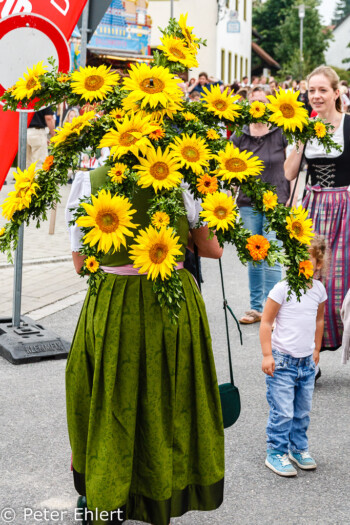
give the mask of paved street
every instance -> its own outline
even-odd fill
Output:
[[[348,525],[350,521],[349,482],[350,462],[349,430],[350,426],[350,365],[341,366],[339,352],[321,354],[322,376],[316,390],[309,434],[310,449],[319,464],[316,472],[299,472],[298,479],[282,479],[264,467],[265,453],[265,428],[267,413],[264,378],[260,368],[261,357],[258,341],[258,324],[243,327],[244,345],[240,347],[235,324],[230,322],[236,383],[239,387],[242,401],[242,413],[236,424],[226,431],[226,471],[225,500],[220,509],[211,513],[191,513],[172,521],[172,525],[266,525],[270,524],[287,525]],[[11,507],[17,512],[12,524],[21,525],[45,523],[75,524],[73,512],[76,500],[70,469],[70,452],[65,419],[64,360],[51,361],[15,366],[0,358],[0,394],[1,398],[0,427],[0,508]],[[211,326],[219,382],[225,382],[229,379],[226,349],[224,319],[221,303],[218,261],[204,261],[204,294]],[[223,262],[228,301],[238,317],[248,306],[247,270],[236,260],[232,247],[225,250]],[[71,340],[81,306],[80,302],[41,319],[41,323],[66,339]],[[71,281],[71,286],[80,281],[68,262],[64,278]],[[62,275],[57,263],[56,281],[60,289]],[[41,512],[35,520],[30,514],[32,509]],[[49,514],[56,509],[58,514]],[[46,288],[47,282],[40,287]]]

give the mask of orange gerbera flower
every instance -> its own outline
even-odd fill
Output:
[[[207,174],[203,174],[203,175],[197,178],[197,188],[199,192],[203,194],[214,193],[217,191],[218,187],[218,181],[216,177],[215,176],[211,176]]]
[[[149,138],[154,140],[157,141],[165,136],[165,132],[163,128],[161,127],[159,127],[149,134]]]
[[[50,155],[51,156],[47,156],[43,164],[42,169],[45,171],[49,171],[51,168],[53,164],[54,160],[54,156]]]
[[[313,276],[314,272],[313,265],[311,261],[309,260],[304,260],[306,261],[301,261],[299,264],[299,274],[297,275],[304,275],[306,278],[307,279]]]
[[[253,235],[247,239],[247,243],[246,247],[248,250],[251,256],[254,261],[259,261],[265,259],[267,256],[270,245],[269,241],[263,236],[259,235]]]

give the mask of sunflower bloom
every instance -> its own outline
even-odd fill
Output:
[[[95,116],[95,111],[90,111],[80,116],[73,118],[71,123],[67,121],[62,128],[57,128],[55,135],[51,139],[51,141],[56,147],[65,142],[67,138],[80,135],[81,131],[88,127],[92,125],[91,121]]]
[[[15,190],[9,193],[3,204],[1,205],[2,209],[2,214],[7,220],[11,220],[15,212],[20,211],[30,206],[33,196],[38,194],[36,192],[39,187],[35,180],[36,170],[35,172],[36,163],[32,163],[27,170],[21,170],[17,167],[17,173],[14,171],[15,185]]]
[[[192,113],[188,111],[182,113],[182,117],[185,118],[186,121],[198,120],[196,116]]]
[[[178,186],[181,182],[183,178],[182,172],[178,171],[181,167],[181,165],[167,146],[164,152],[159,146],[157,150],[152,146],[147,151],[146,158],[139,158],[140,165],[135,165],[134,169],[137,173],[139,177],[137,184],[144,188],[152,186],[156,193],[160,190],[164,189],[168,190]]]
[[[326,135],[327,131],[326,127],[323,123],[318,121],[318,122],[315,123],[314,127],[315,133],[318,138],[322,138]]]
[[[263,236],[259,235],[253,235],[248,238],[246,247],[248,250],[251,256],[254,261],[259,261],[265,259],[267,256],[270,245],[269,241]]]
[[[199,192],[203,194],[214,193],[217,191],[218,187],[218,181],[216,177],[215,176],[211,176],[207,174],[203,174],[203,175],[197,178],[197,183],[196,185]]]
[[[141,230],[135,240],[136,244],[131,245],[129,251],[130,258],[134,261],[133,266],[139,268],[139,273],[147,273],[147,279],[155,280],[160,275],[162,280],[169,278],[177,263],[175,256],[182,255],[181,246],[178,242],[180,237],[175,235],[174,229],[163,227],[158,230],[150,226],[144,230]]]
[[[255,118],[260,118],[265,114],[266,108],[265,104],[259,101],[253,101],[250,106],[249,113]]]
[[[177,79],[170,73],[169,69],[159,66],[152,67],[145,64],[138,64],[132,65],[129,71],[129,77],[124,79],[123,83],[124,89],[130,92],[126,98],[132,102],[140,102],[142,108],[148,106],[152,109],[158,106],[166,107],[171,101],[180,102],[183,95],[182,91],[178,85],[182,79]]]
[[[151,222],[154,227],[158,229],[168,226],[170,223],[170,218],[168,214],[164,212],[160,211],[157,211],[151,218]]]
[[[195,173],[199,175],[203,172],[209,161],[212,157],[210,150],[206,145],[205,140],[199,137],[197,138],[195,134],[191,136],[187,134],[183,134],[179,137],[176,137],[173,144],[172,142],[169,147],[173,150],[174,158],[179,161],[182,167],[190,168]]]
[[[241,110],[241,106],[234,103],[241,97],[238,95],[228,94],[228,88],[221,94],[220,86],[216,85],[217,86],[211,86],[210,90],[205,87],[203,89],[206,95],[202,94],[201,100],[207,108],[208,111],[213,112],[216,116],[220,118],[224,118],[233,122],[237,116],[238,117]]]
[[[184,14],[181,14],[178,22],[181,29],[183,35],[187,43],[188,47],[192,48],[195,53],[198,47],[198,38],[192,33],[193,27],[191,27],[187,26],[187,21],[188,13]]]
[[[169,61],[175,62],[179,62],[187,68],[198,67],[198,63],[195,57],[194,51],[186,46],[186,41],[172,36],[165,35],[161,40],[162,45],[157,48],[162,51],[163,51]]]
[[[111,148],[110,153],[115,158],[119,158],[128,153],[132,153],[137,156],[140,153],[145,154],[151,143],[147,136],[156,129],[156,126],[150,122],[150,117],[144,117],[139,114],[131,114],[130,116],[126,116],[122,122],[116,122],[116,129],[110,129],[102,138],[99,145],[100,148],[107,147]]]
[[[110,113],[110,117],[111,117],[115,120],[121,120],[124,118],[125,114],[125,110],[122,108],[114,108]]]
[[[124,173],[128,166],[122,163],[117,163],[108,171],[107,175],[111,178],[112,182],[119,184],[120,184],[126,179],[126,175]]]
[[[209,129],[206,134],[207,138],[210,140],[216,140],[220,139],[220,135],[213,129]]]
[[[54,156],[52,155],[49,156],[48,155],[43,163],[42,168],[45,171],[49,171],[51,168],[54,162]]]
[[[132,209],[130,201],[125,197],[116,195],[112,196],[110,192],[102,189],[95,198],[92,194],[92,204],[82,203],[81,205],[85,210],[87,215],[77,219],[76,224],[80,227],[91,228],[89,232],[84,236],[83,240],[84,244],[88,244],[92,247],[98,243],[97,250],[107,254],[113,246],[113,252],[120,250],[121,244],[126,246],[126,236],[133,237],[134,233],[129,230],[134,229],[138,226],[132,222],[132,215],[137,211]]]
[[[99,266],[99,263],[94,256],[90,256],[85,259],[85,266],[90,273],[94,273],[98,270]]]
[[[301,261],[299,264],[299,271],[298,275],[304,275],[306,279],[308,279],[313,276],[314,272],[313,265],[311,261],[309,260],[304,260],[306,261]]]
[[[217,192],[212,194],[208,194],[205,198],[202,204],[203,211],[199,213],[206,223],[207,221],[209,227],[212,228],[227,230],[231,225],[232,229],[235,225],[235,221],[237,214],[233,199],[224,193]]]
[[[312,220],[307,218],[309,212],[300,206],[297,208],[293,207],[288,217],[286,217],[286,221],[287,225],[286,228],[289,233],[290,238],[298,240],[301,244],[305,244],[310,245],[311,241],[311,237],[314,236]]]
[[[78,71],[74,71],[71,76],[72,83],[71,81],[72,92],[81,95],[82,98],[88,101],[96,99],[102,100],[106,98],[107,94],[113,91],[114,86],[118,83],[120,76],[116,73],[110,72],[111,66],[109,67],[103,64],[97,67],[88,66],[84,68],[80,67]]]
[[[263,202],[264,210],[267,211],[276,207],[278,203],[278,198],[277,194],[276,194],[269,190],[270,191],[266,191],[263,195]]]
[[[30,99],[35,92],[41,89],[41,84],[39,80],[40,76],[44,75],[47,70],[47,68],[43,66],[43,61],[42,61],[35,65],[31,68],[33,69],[27,68],[28,73],[24,73],[24,78],[19,79],[14,86],[13,92],[13,96],[18,100],[22,100],[26,98]]]
[[[274,123],[278,126],[284,128],[285,132],[290,130],[294,132],[297,128],[302,132],[303,126],[308,124],[308,114],[302,103],[298,101],[299,91],[294,92],[290,91],[285,91],[280,88],[279,92],[276,93],[276,96],[268,95],[267,97],[270,102],[267,106],[272,113],[268,120],[273,123]]]
[[[213,157],[218,160],[219,164],[217,175],[223,179],[231,182],[232,179],[237,179],[241,182],[252,176],[258,176],[264,168],[263,163],[257,156],[252,157],[253,153],[245,150],[241,152],[239,149],[234,146],[232,142],[227,142],[225,150],[221,150]]]

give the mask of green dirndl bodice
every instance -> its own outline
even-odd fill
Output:
[[[213,510],[221,504],[223,496],[224,458],[224,436],[220,401],[208,323],[203,300],[191,275],[185,270],[179,270],[186,300],[183,304],[177,325],[172,324],[166,312],[161,309],[152,290],[152,281],[145,276],[126,276],[107,274],[106,280],[99,285],[97,296],[92,296],[88,290],[76,330],[67,363],[66,378],[68,428],[73,455],[73,464],[76,488],[82,494],[87,496],[88,508],[109,511],[124,507],[124,519],[134,519],[157,525],[168,525],[171,517],[179,516],[190,510]],[[92,191],[96,190],[97,178],[94,183],[94,173],[101,176],[106,171],[96,170],[92,175]],[[147,211],[147,191],[142,190],[144,207]],[[110,265],[118,265],[114,254]]]

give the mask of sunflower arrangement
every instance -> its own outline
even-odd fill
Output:
[[[273,188],[258,178],[264,168],[260,159],[248,151],[241,151],[223,137],[223,125],[239,131],[243,125],[253,122],[269,122],[282,127],[287,137],[296,141],[317,140],[327,148],[334,147],[327,123],[309,120],[296,94],[280,92],[269,99],[269,104],[240,102],[234,93],[223,92],[216,86],[206,89],[200,102],[191,103],[184,100],[180,79],[177,74],[197,65],[196,53],[205,42],[195,36],[192,27],[187,26],[187,15],[181,15],[180,20],[171,19],[164,31],[152,65],[141,64],[133,65],[124,79],[105,66],[81,68],[72,74],[61,74],[51,60],[49,71],[40,62],[2,96],[5,109],[16,109],[19,100],[24,107],[34,99],[39,99],[35,109],[48,103],[54,105],[65,99],[69,105],[83,105],[84,113],[58,129],[51,142],[49,155],[40,171],[34,165],[24,172],[18,171],[15,188],[3,205],[2,213],[9,221],[0,233],[0,250],[9,253],[16,247],[19,225],[33,218],[40,223],[59,199],[58,185],[66,183],[68,170],[77,168],[78,154],[88,147],[94,150],[107,146],[110,150],[106,183],[96,193],[83,200],[75,212],[74,221],[82,230],[83,238],[82,254],[86,256],[82,275],[87,275],[93,294],[105,274],[101,264],[104,257],[125,248],[134,267],[153,281],[153,288],[159,302],[176,319],[181,308],[182,286],[176,267],[182,252],[177,228],[179,219],[186,214],[183,203],[183,193],[185,186],[203,203],[197,226],[208,225],[211,236],[215,232],[220,244],[234,243],[241,262],[251,261],[256,265],[262,260],[273,266],[277,260],[287,266],[287,277],[290,288],[299,296],[310,278],[307,247],[312,235],[312,224],[305,211],[279,205]],[[244,228],[231,194],[233,186],[239,186],[252,200],[256,209],[265,213],[283,246],[282,252],[276,242],[270,242]],[[141,230],[137,223],[133,197],[140,187],[152,195],[148,203],[149,224]]]

